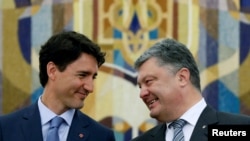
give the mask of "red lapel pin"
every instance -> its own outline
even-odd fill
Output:
[[[79,136],[81,138],[85,137],[84,136],[84,134],[80,133]]]

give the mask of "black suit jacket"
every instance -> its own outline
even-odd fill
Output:
[[[231,125],[235,124],[239,125],[244,124],[250,124],[250,118],[249,116],[233,114],[231,113],[219,112],[215,110],[209,106],[207,106],[202,113],[199,118],[193,132],[191,136],[190,141],[207,141],[208,139],[208,125],[227,125],[231,124]],[[131,140],[134,141],[165,141],[165,137],[166,125],[165,123],[162,123],[153,128],[149,130],[143,134]]]
[[[37,103],[35,103],[28,107],[13,113],[6,115],[0,117],[0,141],[43,141],[41,122],[40,115]],[[78,110],[77,109],[74,115],[72,123],[68,134],[67,141],[115,141],[114,134],[114,132],[110,129],[100,124]]]

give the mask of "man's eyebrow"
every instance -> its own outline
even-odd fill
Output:
[[[147,75],[143,76],[140,80],[142,82],[151,77],[154,77],[151,75]]]
[[[85,74],[89,75],[94,74],[92,75],[96,77],[98,74],[99,73],[93,73],[89,71],[79,71],[76,73],[81,74]]]

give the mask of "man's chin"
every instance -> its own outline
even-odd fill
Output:
[[[81,109],[85,106],[84,105],[82,102],[81,104],[77,104],[72,106],[71,108],[74,109]]]
[[[150,117],[155,118],[157,118],[158,115],[154,112],[152,110],[150,113]]]

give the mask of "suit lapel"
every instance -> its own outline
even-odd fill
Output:
[[[166,126],[167,125],[163,123],[161,124],[153,131],[151,135],[152,139],[152,141],[165,141]],[[151,139],[149,140],[151,141]]]
[[[43,141],[43,139],[41,127],[41,123],[40,116],[37,103],[34,104],[28,107],[26,111],[22,117],[21,124],[22,131],[25,139],[25,141]]]
[[[75,114],[72,121],[71,127],[70,127],[68,136],[67,141],[85,141],[87,140],[90,133],[86,129],[87,125],[88,127],[89,125],[88,119],[81,115],[82,114],[79,110],[76,110]]]
[[[207,141],[208,139],[208,125],[214,124],[218,122],[217,115],[216,116],[216,111],[214,111],[211,107],[207,106],[202,113],[199,118],[190,139],[192,141]]]

